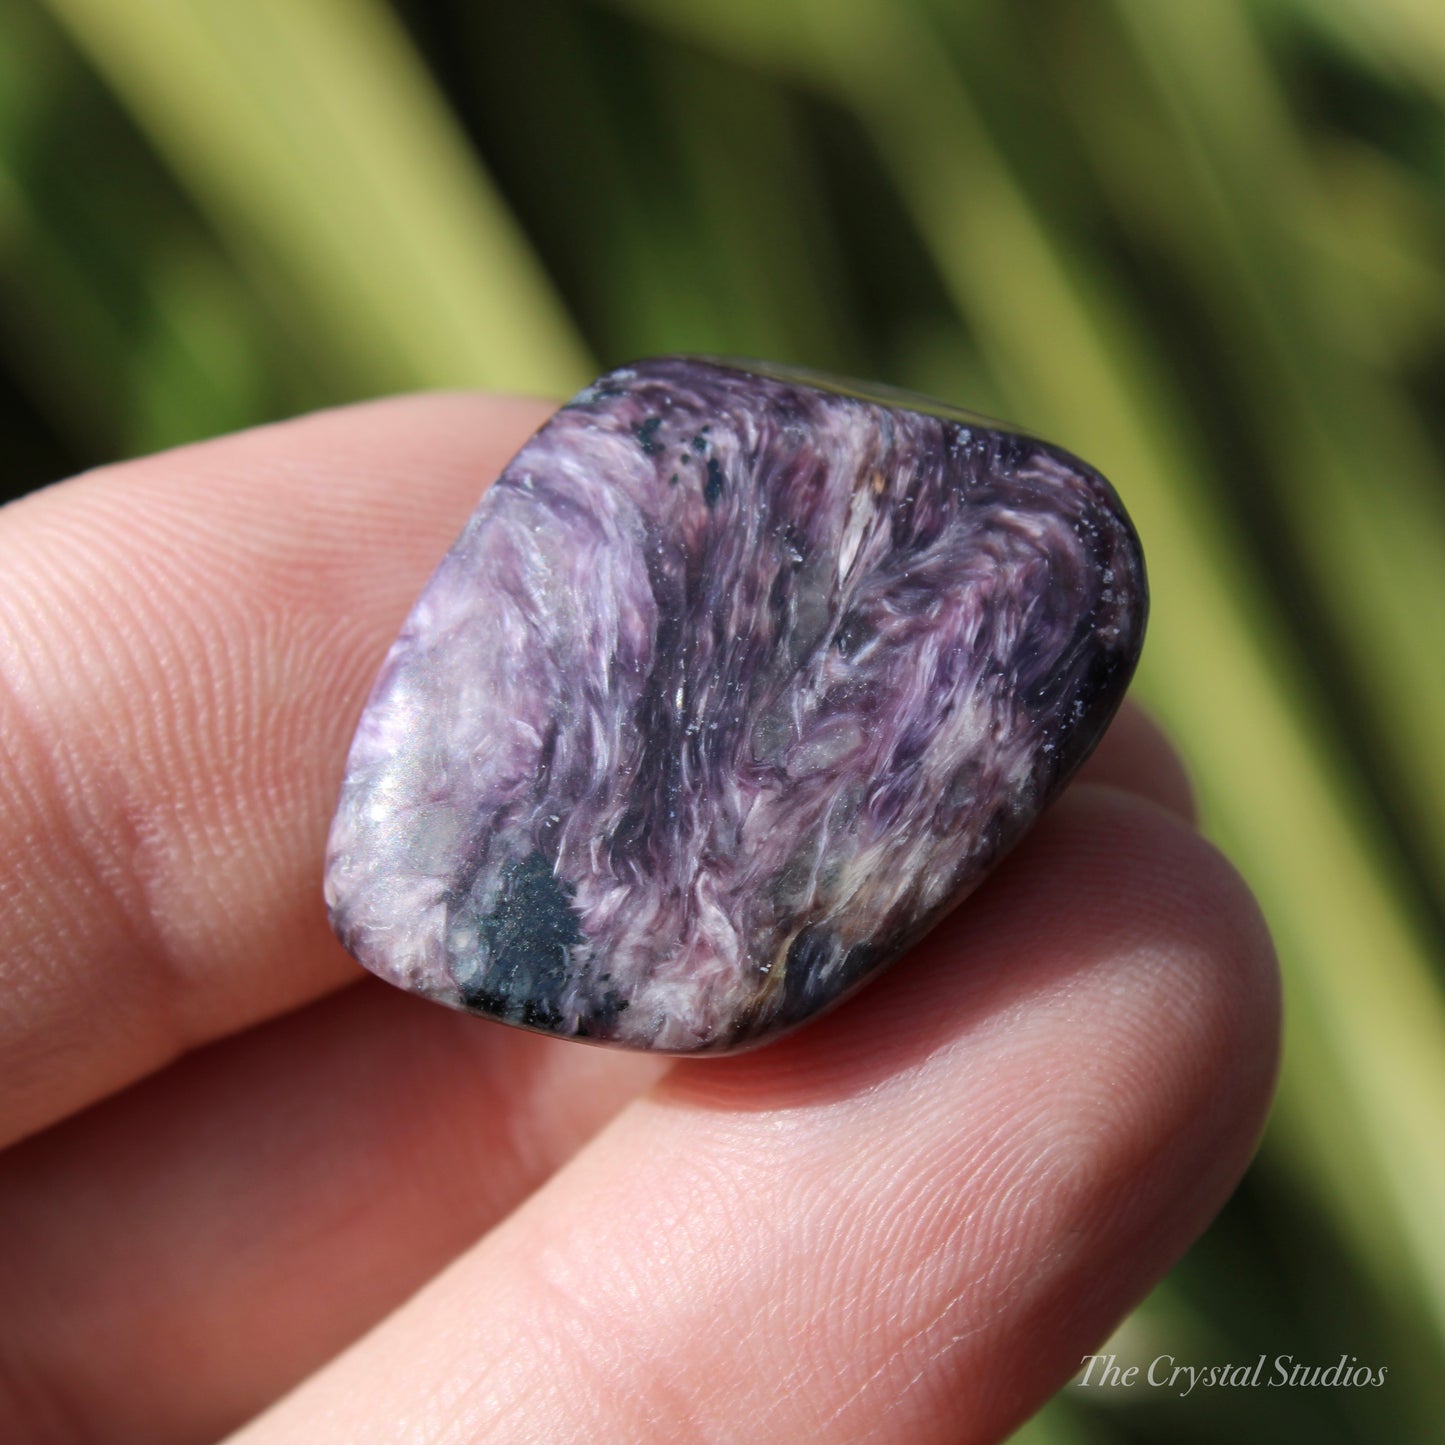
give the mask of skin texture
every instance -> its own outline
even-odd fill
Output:
[[[328,932],[319,898],[322,849],[349,738],[379,658],[481,489],[550,408],[538,403],[439,395],[326,414],[91,474],[0,512],[0,897],[7,925],[0,974],[0,1299],[0,1438],[39,1442],[206,1440],[242,1425],[250,1442],[628,1439],[989,1441],[1000,1438],[1056,1388],[1207,1223],[1249,1160],[1272,1089],[1278,1042],[1278,988],[1268,936],[1243,884],[1191,825],[1188,782],[1156,728],[1128,706],[1065,797],[964,907],[874,986],[775,1046],[733,1058],[679,1062],[605,1052],[474,1021],[365,980]]]

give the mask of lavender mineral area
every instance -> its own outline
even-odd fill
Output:
[[[609,373],[553,416],[491,487],[419,600],[387,657],[354,739],[328,853],[326,894],[337,936],[375,974],[443,1003],[537,1030],[648,1050],[719,1051],[757,1042],[816,1014],[891,960],[964,897],[1046,806],[1097,742],[1130,679],[1142,639],[1148,600],[1138,539],[1108,483],[1068,453],[923,401],[744,365],[667,357]]]

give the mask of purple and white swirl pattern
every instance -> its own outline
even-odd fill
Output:
[[[1148,599],[1139,542],[1116,496],[1099,474],[1059,449],[910,398],[849,393],[842,384],[728,363],[665,357],[612,372],[574,399],[535,435],[486,494],[392,645],[356,733],[328,851],[326,894],[337,936],[374,973],[444,1003],[552,1033],[667,1051],[726,1050],[759,1041],[812,1016],[883,966],[963,898],[1047,805],[1097,742],[1128,684],[1142,641]]]

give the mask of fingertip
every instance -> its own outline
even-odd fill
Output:
[[[548,411],[542,402],[448,392],[396,398],[296,419],[99,470],[46,489],[5,510],[0,535],[0,869],[9,899],[10,949],[0,968],[12,1005],[0,1024],[0,1139],[30,1131],[157,1067],[185,1049],[307,1001],[357,975],[328,931],[320,901],[320,859],[351,733],[369,685],[410,604],[481,494]]]
[[[1187,768],[1161,726],[1142,705],[1127,697],[1098,746],[1076,776],[1076,781],[1110,786],[1149,799],[1193,823],[1197,818],[1197,805]]]
[[[1010,1012],[1094,986],[1099,976],[1116,976],[1118,1007],[1147,1014],[1169,996],[1168,1014],[1236,1049],[1241,1055],[1273,1057],[1278,1035],[1278,985],[1272,946],[1257,905],[1229,861],[1174,810],[1134,789],[1081,781],[1068,790],[1008,859],[911,951],[828,1014],[770,1045],[728,1058],[683,1060],[671,1072],[664,1087],[677,1097],[746,1109],[865,1092]],[[1126,966],[1145,968],[1155,986],[1146,994],[1122,979]]]

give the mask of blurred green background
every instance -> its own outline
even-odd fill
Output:
[[[606,364],[689,349],[773,358],[911,386],[1020,423],[1085,455],[1115,481],[1144,537],[1156,599],[1139,689],[1187,752],[1211,832],[1249,877],[1272,921],[1288,985],[1287,1055],[1278,1104],[1257,1163],[1224,1216],[1116,1338],[1120,1362],[1357,1359],[1390,1370],[1383,1389],[1065,1391],[1020,1437],[1037,1442],[1438,1440],[1445,1420],[1445,151],[1445,5],[1420,0],[537,0],[509,6],[405,0],[0,0],[0,405],[6,490],[14,494],[89,464],[352,398],[405,388],[476,385],[563,395]]]

